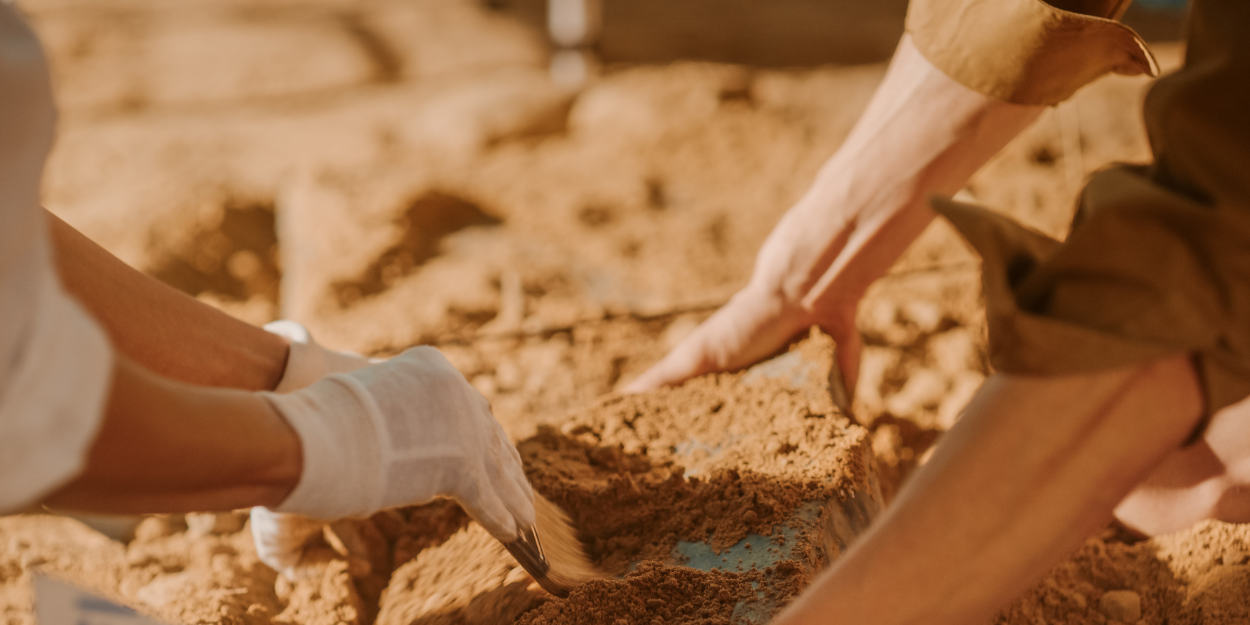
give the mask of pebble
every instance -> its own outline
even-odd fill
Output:
[[[1104,594],[1100,601],[1100,608],[1102,612],[1108,619],[1128,623],[1135,623],[1141,619],[1141,599],[1139,594],[1130,590],[1113,590]]]

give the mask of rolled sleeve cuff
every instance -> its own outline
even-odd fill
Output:
[[[1114,20],[1127,2],[1088,2],[1090,9],[1107,15],[1090,15],[1063,10],[1040,0],[911,0],[907,18],[907,30],[918,50],[932,63],[955,81],[996,100],[1025,105],[1052,105],[1064,101],[1083,86],[1108,73],[1158,76],[1158,65],[1144,42],[1133,30]]]
[[[1156,185],[1145,168],[1123,166],[1098,173],[1086,189],[1071,233],[1063,243],[1023,227],[1007,217],[982,208],[945,199],[934,199],[934,209],[947,218],[981,256],[992,366],[1001,372],[1057,376],[1138,364],[1182,353],[1191,355],[1203,384],[1207,416],[1250,395],[1250,272],[1250,258],[1244,253],[1250,222],[1237,207],[1205,204]]]

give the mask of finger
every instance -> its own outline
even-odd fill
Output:
[[[684,339],[660,361],[622,389],[628,394],[652,391],[663,387],[679,385],[692,378],[717,370],[722,370],[731,364],[728,352],[734,351],[733,346],[738,343],[732,330],[736,316],[732,303],[718,311]]]
[[[483,473],[489,477],[489,483],[486,487],[500,502],[514,522],[513,529],[532,525],[537,521],[533,505],[533,491],[525,475],[516,449],[501,431],[499,431],[486,460],[487,464]]]
[[[491,419],[495,425],[494,429],[497,441],[501,448],[501,452],[509,458],[515,465],[519,469],[523,467],[523,461],[516,446],[512,442],[507,433],[499,422],[492,417]]]
[[[505,469],[509,477],[522,492],[526,498],[532,500],[533,494],[532,486],[529,481],[524,471],[524,467],[518,459],[515,469]],[[510,445],[507,446],[515,452],[515,448]]]
[[[688,379],[704,373],[700,364],[703,359],[690,357],[689,353],[702,347],[690,347],[686,342],[676,348],[665,357],[623,388],[623,393],[632,394],[653,391],[663,387],[676,385]]]
[[[534,507],[534,497],[532,487],[523,474],[516,474],[505,480],[500,480],[498,494],[501,500],[517,522],[519,526],[526,526],[533,525],[536,521],[536,513]]]
[[[298,515],[277,513],[262,507],[256,507],[251,510],[251,529],[259,559],[267,565],[290,578],[297,576],[295,572],[303,557],[305,548],[315,537],[320,536],[324,523]]]
[[[500,430],[496,439],[494,451],[499,459],[490,469],[494,479],[493,483],[499,485],[499,494],[504,503],[522,525],[534,523],[533,504],[533,492],[531,484],[525,474],[523,464],[516,448]]]
[[[503,542],[510,542],[516,539],[519,534],[516,520],[505,504],[489,484],[478,484],[476,496],[459,501],[469,516],[496,538]]]
[[[530,489],[528,480],[525,476],[523,460],[517,448],[496,420],[493,431],[495,436],[490,445],[491,452],[495,455],[491,458],[495,464],[494,470],[498,473],[499,479],[504,479],[516,482],[528,493]]]

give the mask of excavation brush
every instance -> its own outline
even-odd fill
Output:
[[[604,577],[593,565],[587,557],[568,516],[561,510],[541,495],[535,494],[536,524],[522,529],[518,539],[504,544],[507,550],[543,589],[558,597],[566,597],[573,588],[589,580]]]

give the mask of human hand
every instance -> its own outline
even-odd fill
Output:
[[[282,377],[273,391],[280,393],[289,393],[305,388],[328,375],[353,371],[368,366],[372,361],[355,353],[334,351],[321,346],[302,325],[291,321],[282,320],[265,324],[265,330],[289,340],[290,344],[286,365]],[[282,513],[256,506],[251,511],[251,529],[259,558],[267,565],[292,579],[299,576],[298,570],[309,543],[322,534],[325,522],[296,514]]]
[[[848,395],[856,383],[861,341],[854,327],[855,309],[864,292],[882,276],[934,219],[929,197],[956,194],[976,171],[1043,111],[1045,106],[1009,104],[984,95],[958,83],[931,64],[905,34],[884,79],[864,113],[837,152],[827,162],[802,198],[787,212],[762,246],[750,284],[659,363],[625,388],[633,393],[679,383],[698,374],[741,368],[770,355],[810,324],[817,324],[834,337]]]
[[[325,520],[365,516],[388,508],[426,503],[437,497],[453,498],[493,536],[507,542],[516,538],[519,526],[534,524],[533,494],[521,468],[520,456],[490,412],[489,404],[436,349],[419,346],[387,361],[354,372],[329,376],[305,389],[288,394],[264,394],[274,408],[288,421],[302,443],[304,468],[298,486],[275,511]]]
[[[855,325],[855,316],[858,299],[823,304],[820,311],[811,311],[774,290],[747,286],[683,340],[663,359],[625,387],[625,392],[634,393],[675,385],[702,374],[740,369],[768,357],[783,348],[798,334],[817,324],[833,337],[837,346],[836,363],[842,371],[847,400],[856,382],[862,341]]]
[[[370,359],[353,352],[331,350],[317,343],[305,327],[295,322],[287,320],[279,320],[267,324],[263,327],[267,332],[283,337],[289,341],[289,349],[288,356],[282,377],[273,390],[277,393],[288,393],[302,389],[331,374],[351,372],[380,361],[376,359]]]

